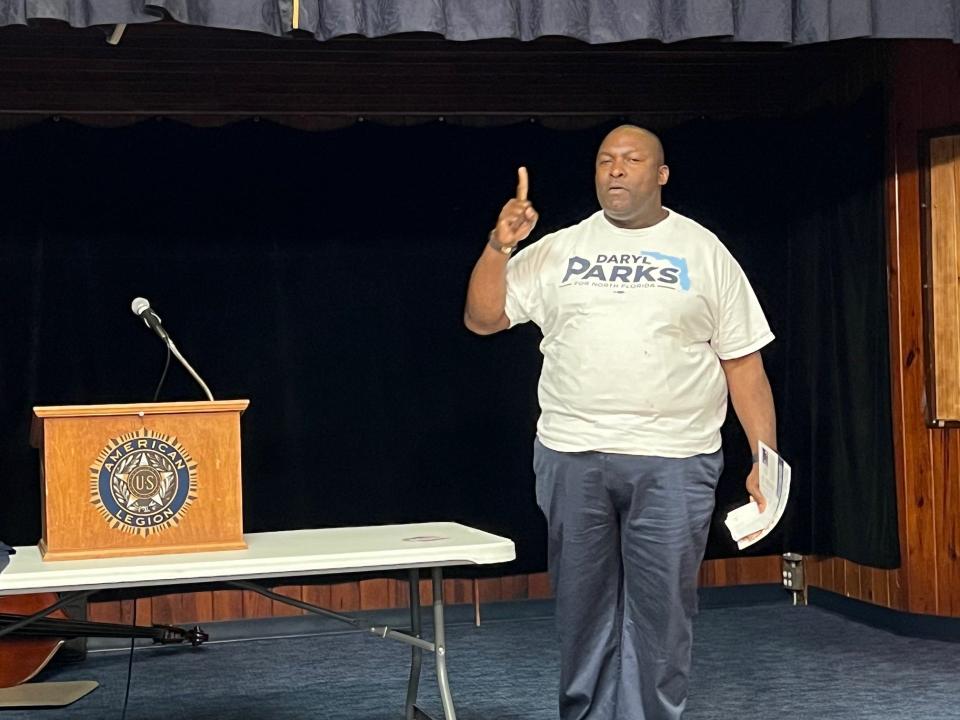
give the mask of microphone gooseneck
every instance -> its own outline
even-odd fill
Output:
[[[149,302],[146,298],[136,297],[131,303],[131,311],[143,320],[145,324],[153,330],[165,343],[170,351],[178,360],[201,387],[209,400],[213,402],[214,398],[207,385],[182,355],[177,348],[169,335],[163,327],[159,318],[150,306]]]

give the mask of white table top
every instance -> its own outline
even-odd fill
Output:
[[[248,549],[222,551],[99,559],[43,562],[36,546],[17,547],[8,567],[0,573],[0,595],[23,594],[41,591],[63,591],[193,583],[217,581],[404,569],[408,568],[500,563],[515,559],[515,547],[511,540],[455,523],[439,522],[413,524],[290,531],[244,534]]]

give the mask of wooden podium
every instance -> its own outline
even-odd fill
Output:
[[[44,560],[59,560],[236,549],[244,548],[242,520],[240,417],[249,400],[226,401],[42,407],[35,407],[30,442],[41,452],[42,536],[38,544]]]

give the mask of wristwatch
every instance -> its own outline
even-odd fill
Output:
[[[488,245],[495,250],[505,255],[511,255],[515,249],[515,245],[501,245],[495,238],[496,230],[492,230],[488,237]]]

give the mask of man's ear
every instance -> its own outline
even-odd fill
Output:
[[[665,164],[658,167],[658,185],[663,186],[667,184],[669,177],[669,167]]]

